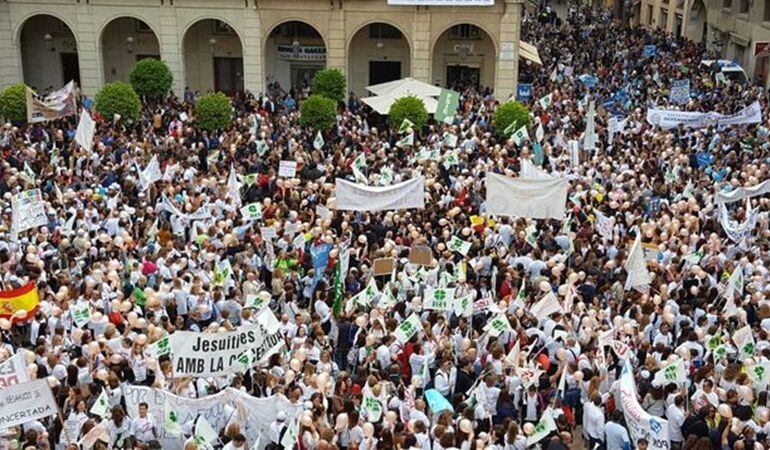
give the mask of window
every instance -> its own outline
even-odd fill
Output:
[[[382,23],[374,23],[369,26],[369,39],[401,39],[402,35],[400,31],[396,28],[390,25]]]
[[[480,39],[481,34],[479,28],[474,25],[468,24],[462,24],[453,26],[450,30],[450,39]]]
[[[293,39],[296,38],[315,38],[319,37],[319,33],[310,25],[302,22],[294,21],[281,24],[272,31],[271,35],[285,37]]]
[[[648,23],[649,25],[653,25],[653,7],[652,5],[648,5],[647,10],[647,17]]]
[[[668,11],[665,9],[661,9],[661,16],[659,26],[659,28],[666,30],[668,26],[667,24],[668,20]]]
[[[226,23],[222,21],[217,20],[213,20],[214,28],[213,32],[216,34],[228,35],[228,34],[232,35],[236,34],[232,27]]]
[[[764,3],[764,11],[763,20],[766,21],[770,21],[770,0],[765,0]]]
[[[740,0],[739,5],[739,13],[744,13],[744,14],[749,12],[750,4],[749,0]]]
[[[723,0],[723,8],[727,9],[731,9],[732,7],[732,0]]]

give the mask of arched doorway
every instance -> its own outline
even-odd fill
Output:
[[[20,44],[24,82],[39,92],[44,92],[60,88],[71,80],[80,85],[80,74],[77,43],[76,38],[69,26],[59,18],[49,15],[35,15],[26,20],[20,31]]]
[[[290,21],[279,24],[271,30],[265,42],[265,70],[267,83],[278,83],[283,90],[287,92],[291,89],[302,90],[309,87],[315,73],[326,67],[326,44],[320,32],[310,24],[299,21]]]
[[[132,17],[122,17],[111,20],[102,30],[100,43],[104,70],[104,82],[121,81],[128,82],[130,72],[135,63],[141,59],[148,58],[160,59],[160,48],[158,39],[155,33],[146,22]]]
[[[495,86],[495,62],[496,56],[495,45],[492,39],[486,32],[476,25],[464,23],[455,25],[444,31],[434,43],[432,53],[432,80],[435,84],[457,90],[461,90],[468,87],[482,88]]]
[[[410,44],[402,32],[394,26],[386,23],[374,22],[361,28],[354,34],[348,45],[348,71],[349,89],[361,96],[366,95],[365,88],[370,85],[382,83],[407,77],[411,74],[410,59]]]
[[[183,37],[183,53],[185,72],[186,88],[203,93],[212,90],[231,94],[244,90],[243,55],[242,43],[236,31],[228,24],[222,21],[214,19],[205,19],[197,22],[188,28]]]

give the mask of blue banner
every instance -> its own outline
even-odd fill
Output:
[[[311,247],[310,251],[314,270],[315,270],[312,287],[312,291],[314,292],[318,282],[322,279],[327,265],[328,265],[330,252],[333,247],[333,245],[329,243],[324,243]]]
[[[669,99],[672,103],[680,104],[687,103],[690,98],[690,84],[689,79],[682,79],[678,80],[672,80],[671,85]]]
[[[598,78],[596,76],[589,74],[583,74],[578,77],[578,78],[584,85],[590,89],[591,88],[595,87],[598,82]]]
[[[644,48],[643,52],[643,56],[647,58],[656,56],[657,51],[657,47],[654,45],[645,45]]]
[[[425,391],[424,395],[430,409],[433,413],[435,415],[445,410],[453,411],[453,407],[451,404],[441,393],[434,389],[430,389]]]

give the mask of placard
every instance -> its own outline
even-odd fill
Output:
[[[396,262],[394,258],[380,258],[374,260],[373,265],[373,271],[375,276],[391,275],[396,266]]]
[[[296,171],[297,165],[296,161],[284,161],[280,161],[280,162],[278,175],[282,177],[293,178],[296,176]]]
[[[430,247],[423,245],[417,245],[419,246],[414,246],[410,249],[409,260],[411,264],[426,266],[431,265],[433,258],[432,251]]]
[[[48,384],[48,380],[44,378],[26,383],[16,384],[5,388],[0,391],[0,429],[6,429],[42,418],[57,414],[58,409]]]

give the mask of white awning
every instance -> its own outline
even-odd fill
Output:
[[[362,98],[362,101],[380,114],[387,115],[389,112],[390,106],[398,99],[410,95],[409,93],[401,95],[381,95]],[[427,97],[411,94],[423,100],[427,111],[430,114],[435,114],[437,107],[437,100],[431,97]]]
[[[424,97],[439,96],[441,92],[441,88],[412,78],[404,78],[404,79],[368,86],[366,89],[376,95],[381,96],[394,96],[415,95],[419,97]]]
[[[536,64],[541,65],[543,64],[539,56],[538,50],[535,46],[524,41],[519,41],[519,53],[520,57],[524,58]]]

